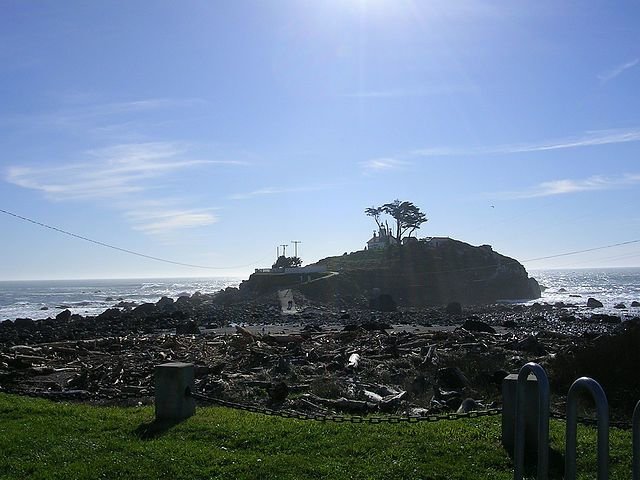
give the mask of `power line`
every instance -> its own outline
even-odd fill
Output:
[[[524,260],[521,262],[530,262],[561,257],[578,254],[601,250],[615,247],[627,245],[631,244],[640,243],[640,239],[636,239],[638,240],[633,240],[614,244],[598,247],[587,249],[569,252],[547,256]]]
[[[30,223],[85,241],[104,247],[125,253],[152,260],[180,266],[204,269],[221,270],[248,267],[259,263],[262,259],[249,264],[243,265],[220,267],[198,265],[169,260],[141,253],[109,244],[80,235],[34,220],[2,209],[0,209],[0,212],[26,222]]]

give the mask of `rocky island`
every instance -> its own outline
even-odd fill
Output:
[[[308,299],[336,306],[362,306],[378,295],[390,295],[396,304],[407,307],[433,306],[456,302],[465,305],[491,304],[503,300],[529,300],[540,298],[540,288],[536,280],[528,277],[526,270],[518,261],[495,252],[490,245],[474,246],[446,237],[411,241],[401,247],[365,250],[323,259],[309,267],[295,269],[258,271],[240,285],[240,292],[250,296],[257,296],[270,293],[277,289],[285,287],[294,289]]]

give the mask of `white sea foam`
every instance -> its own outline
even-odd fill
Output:
[[[55,316],[67,307],[71,312],[83,315],[97,315],[121,301],[134,302],[138,304],[148,302],[156,302],[163,296],[175,298],[181,293],[186,292],[192,294],[198,291],[202,293],[213,293],[230,286],[237,286],[242,279],[234,277],[221,277],[217,278],[167,279],[119,280],[32,281],[12,282],[0,282],[0,321],[7,319],[24,318],[38,319]]]

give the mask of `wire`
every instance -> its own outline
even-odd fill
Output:
[[[548,259],[561,257],[583,253],[601,250],[615,247],[627,245],[631,244],[640,243],[640,239],[636,239],[638,240],[633,240],[614,244],[598,247],[588,249],[569,252],[547,256],[524,260],[521,262],[530,262]]]
[[[265,259],[258,260],[249,264],[233,266],[221,267],[207,266],[192,264],[169,260],[162,258],[144,254],[109,244],[80,235],[22,216],[0,208],[0,212],[24,221],[82,240],[104,247],[140,257],[166,263],[180,266],[204,269],[222,270],[247,267],[255,265]]]

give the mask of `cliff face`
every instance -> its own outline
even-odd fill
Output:
[[[373,296],[377,293],[390,294],[400,305],[415,306],[437,305],[455,301],[465,304],[486,304],[505,299],[534,299],[540,297],[540,289],[535,279],[529,277],[524,267],[517,261],[493,251],[489,246],[475,247],[457,240],[450,240],[435,247],[422,243],[415,243],[382,251],[363,251],[337,257],[329,257],[317,262],[340,274],[326,280],[299,286],[300,290],[309,298],[331,303],[337,299],[350,302]]]

